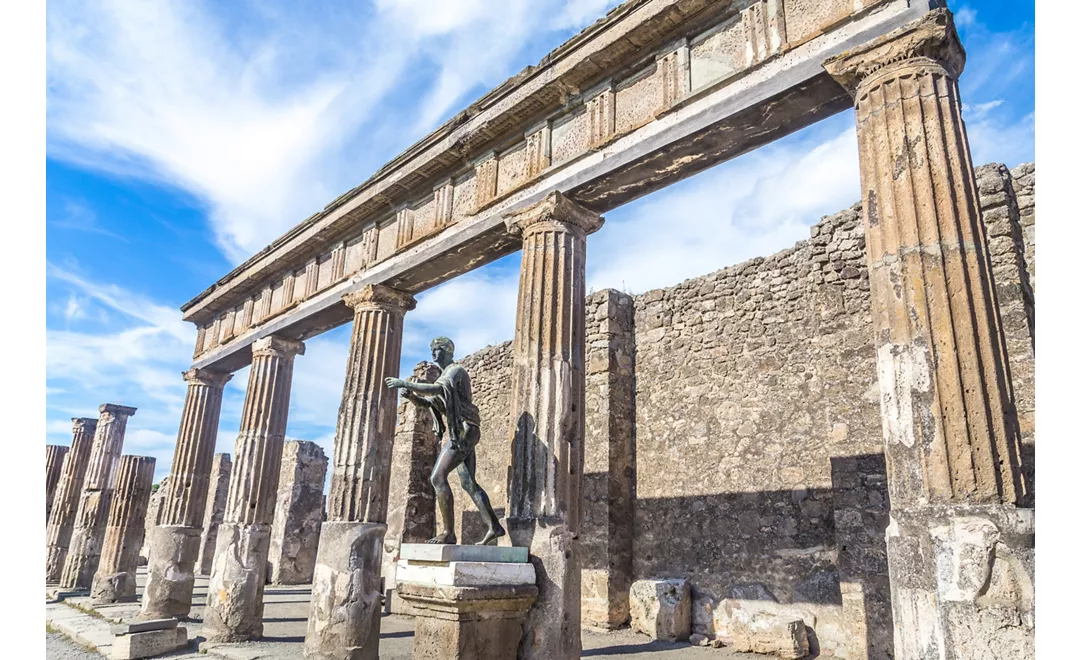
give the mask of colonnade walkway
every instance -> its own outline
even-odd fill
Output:
[[[205,642],[201,634],[203,611],[206,602],[209,577],[198,576],[195,583],[190,621],[180,623],[188,629],[189,649],[165,656],[173,660],[219,658],[230,660],[293,660],[303,657],[303,645],[311,594],[311,585],[266,586],[264,597],[263,639],[256,642],[211,644]],[[643,654],[650,660],[762,660],[773,657],[721,649],[696,647],[680,642],[660,642],[626,629],[610,632],[601,632],[584,629],[582,633],[583,657],[598,660]],[[92,606],[88,596],[69,598],[62,602],[46,604],[46,618],[50,629],[59,631],[83,645],[92,645],[107,656],[110,639],[109,624],[133,621],[141,609],[139,602]],[[413,622],[411,617],[399,615],[384,615],[381,624],[380,660],[412,660]],[[146,567],[139,567],[137,574],[137,594],[141,598],[146,579]]]

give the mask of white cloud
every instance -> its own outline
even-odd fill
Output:
[[[113,2],[85,3],[59,0],[49,4],[47,16],[48,146],[50,155],[121,175],[161,181],[180,187],[204,201],[218,245],[230,260],[239,262],[364,178],[429,129],[477,85],[492,87],[513,72],[507,67],[531,41],[588,20],[582,8],[601,10],[608,1],[550,0],[540,2],[376,0],[373,6],[313,13],[303,7],[246,5],[243,16],[229,16],[232,5],[168,2],[134,4]]]

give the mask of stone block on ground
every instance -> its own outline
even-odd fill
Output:
[[[810,651],[806,623],[802,618],[789,614],[770,612],[739,607],[737,601],[733,602],[726,600],[721,602],[721,609],[727,615],[723,625],[718,627],[718,636],[735,651],[774,655],[789,660],[794,660],[807,656]]]
[[[147,658],[165,654],[182,648],[187,645],[187,631],[185,627],[175,627],[169,629],[141,632],[116,636],[108,657],[112,660],[132,660],[140,658]]]
[[[633,583],[630,592],[630,606],[631,628],[658,640],[671,641],[688,639],[691,633],[691,592],[689,583],[684,579],[663,579],[661,580],[640,580]]]
[[[109,628],[112,634],[118,636],[143,632],[172,629],[178,627],[178,619],[174,618],[167,618],[165,619],[158,619],[114,624]]]

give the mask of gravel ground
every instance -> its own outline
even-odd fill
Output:
[[[101,660],[104,656],[95,652],[89,652],[82,647],[72,642],[62,634],[56,633],[46,633],[46,660]]]

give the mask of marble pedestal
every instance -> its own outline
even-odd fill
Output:
[[[405,601],[415,618],[413,660],[487,660],[516,658],[526,617],[538,594],[533,566],[527,560],[527,550],[523,548],[484,546],[447,546],[419,544],[403,544],[397,570],[398,581],[395,595]]]

